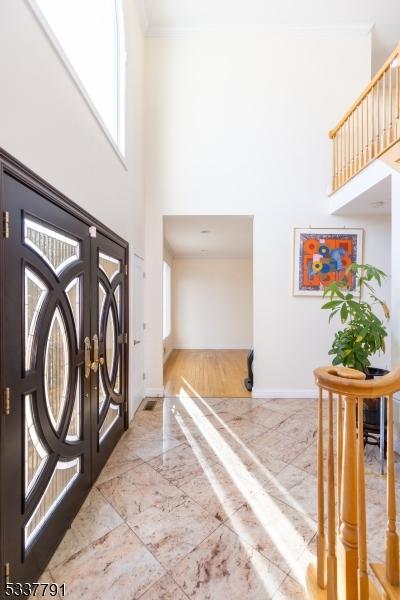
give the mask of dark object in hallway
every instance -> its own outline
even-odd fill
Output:
[[[364,400],[364,409],[363,413],[364,417],[364,444],[376,445],[379,446],[380,442],[381,414],[382,398],[377,398],[375,399]],[[376,377],[382,377],[390,372],[384,369],[383,369],[368,367],[366,375],[366,379],[373,379]],[[386,454],[386,426],[387,422],[386,407],[385,403],[383,403],[385,414],[384,413],[385,441],[385,456]]]
[[[245,387],[248,391],[252,391],[253,387],[253,368],[252,370],[254,355],[254,350],[251,350],[248,355],[247,360],[248,377],[244,379],[244,383]]]

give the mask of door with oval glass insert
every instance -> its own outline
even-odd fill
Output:
[[[124,270],[127,248],[99,233],[95,238],[90,236],[88,215],[67,201],[33,175],[8,162],[3,163],[0,150],[0,208],[9,214],[9,237],[1,240],[1,324],[1,385],[4,403],[1,418],[1,466],[0,470],[1,526],[0,562],[8,566],[10,582],[35,582],[40,576],[88,493],[101,467],[123,431],[127,357],[122,334],[125,328],[125,283]],[[1,568],[1,586],[7,580]]]
[[[124,249],[100,233],[92,241],[96,248],[92,253],[92,290],[95,296],[92,313],[92,331],[96,332],[92,339],[96,379],[94,387],[95,395],[95,403],[92,409],[93,428],[97,434],[92,437],[93,447],[92,461],[94,478],[99,473],[124,429],[126,421],[125,410],[127,406],[126,364],[125,297],[125,269],[126,259]]]

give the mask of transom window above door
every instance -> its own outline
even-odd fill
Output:
[[[126,60],[122,0],[28,0],[52,42],[104,130],[106,134],[122,155],[125,155],[125,82]]]

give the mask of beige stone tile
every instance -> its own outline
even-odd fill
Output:
[[[249,398],[224,398],[217,404],[214,410],[217,412],[225,411],[229,413],[239,416],[245,415],[248,412],[256,408],[264,405],[266,401]]]
[[[279,431],[274,430],[268,431],[253,439],[247,444],[249,450],[262,460],[268,457],[277,459],[289,465],[293,460],[307,449],[309,445],[306,441],[290,438],[286,435],[281,434]]]
[[[170,576],[168,575],[163,577],[148,590],[144,595],[140,596],[140,600],[186,600],[188,598]]]
[[[261,435],[247,443],[232,443],[229,447],[233,454],[233,456],[228,455],[226,464],[230,466],[233,464],[244,465],[252,476],[256,477],[260,484],[263,484],[271,479],[271,476],[276,475],[288,465],[276,455],[279,453],[271,453],[268,443],[268,433]],[[223,462],[223,454],[220,458],[220,462]]]
[[[273,597],[273,600],[307,600],[308,596],[305,589],[304,584],[303,585],[290,577],[288,575],[276,593]]]
[[[263,426],[268,429],[279,427],[282,424],[288,419],[293,417],[287,413],[282,412],[277,410],[273,410],[267,407],[261,406],[250,411],[245,414],[245,418],[255,423]]]
[[[126,433],[124,438],[127,441],[133,441],[139,439],[151,439],[155,440],[176,439],[180,440],[182,436],[182,432],[173,414],[165,418],[162,412],[146,412],[139,416],[137,421],[134,421],[130,428]]]
[[[241,600],[245,599],[258,600],[268,600],[277,591],[285,578],[285,574],[253,548],[244,542],[228,528],[221,526],[205,540],[173,569],[171,573],[173,577],[189,598],[205,600]]]
[[[219,429],[217,433],[223,437],[228,442],[236,441],[244,443],[247,443],[268,430],[264,427],[256,424],[241,416],[236,416],[228,422],[227,421],[225,428]]]
[[[317,432],[317,418],[313,411],[306,410],[295,413],[274,428],[281,434],[298,441],[303,441],[308,445],[316,440]]]
[[[287,465],[275,478],[265,485],[266,491],[278,499],[293,507],[306,519],[317,520],[316,477],[292,465]]]
[[[124,473],[128,470],[137,466],[143,463],[143,460],[136,455],[125,441],[125,437],[117,446],[99,475],[96,481],[97,486],[104,482]]]
[[[286,413],[293,414],[300,411],[307,410],[317,410],[317,399],[272,399],[270,400],[265,400],[265,406],[273,410],[277,410]]]
[[[201,474],[209,468],[210,464],[214,464],[216,460],[216,455],[212,453],[213,459],[212,461],[208,458],[202,456],[194,451],[190,445],[184,444],[169,451],[150,461],[150,465],[167,480],[178,487],[185,484],[193,478]]]
[[[210,398],[201,399],[199,398],[182,398],[177,397],[173,398],[165,398],[162,404],[159,408],[165,415],[172,414],[191,415],[196,407],[202,414],[207,415],[220,411],[219,406],[223,399],[219,398],[218,399]]]
[[[316,476],[317,474],[317,442],[313,442],[311,445],[306,448],[304,452],[300,453],[291,464],[296,467],[306,471],[310,474]],[[325,438],[323,447],[324,465],[324,477],[327,478],[327,458],[328,454],[327,441]],[[336,440],[334,443],[335,477],[336,480]]]
[[[253,497],[224,523],[238,534],[242,539],[253,547],[281,569],[287,573],[293,568],[316,532],[316,523],[308,524],[296,510],[265,492],[261,492]]]
[[[175,438],[169,437],[162,438],[157,435],[144,435],[140,436],[134,436],[124,441],[129,451],[136,455],[144,461],[149,461],[165,452],[182,444],[184,440],[184,435],[180,440]]]
[[[177,415],[176,417],[184,433],[188,431],[195,437],[208,437],[224,430],[229,424],[233,420],[237,418],[236,416],[226,412],[219,412],[221,413],[203,415],[202,413],[196,413],[192,415]]]
[[[241,482],[236,481],[235,483],[224,467],[219,464],[215,464],[205,473],[192,479],[187,483],[183,485],[180,489],[202,506],[210,515],[222,521],[232,515],[239,508],[243,505],[246,499],[240,489]]]
[[[170,569],[190,552],[212,532],[220,526],[220,521],[211,516],[195,502],[187,497],[178,505],[170,509],[162,506],[151,508],[127,521],[134,532],[142,541],[151,552],[168,571]]]
[[[111,505],[96,488],[93,488],[88,496],[71,526],[67,531],[61,543],[58,547],[50,562],[49,566],[50,570],[62,563],[87,546],[110,531],[121,525],[123,521],[120,516]]]
[[[52,575],[56,581],[65,581],[66,587],[66,597],[70,600],[96,600],[100,597],[104,600],[131,600],[140,596],[165,574],[164,569],[134,534],[127,525],[123,524],[89,546],[64,563],[52,570]]]
[[[146,463],[100,485],[99,489],[104,496],[125,520],[129,519],[149,508],[160,506],[170,507],[175,506],[182,501],[184,494],[175,486],[171,484]]]

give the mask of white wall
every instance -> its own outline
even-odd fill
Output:
[[[175,348],[196,349],[230,349],[251,348],[253,339],[253,324],[252,320],[253,304],[252,259],[205,259],[201,258],[185,259],[174,259],[172,274],[173,337]]]
[[[163,341],[163,362],[165,363],[168,358],[174,347],[174,342],[172,324],[172,314],[171,316],[171,331],[170,335],[166,337]],[[170,250],[166,244],[164,244],[163,253],[163,260],[168,263],[171,268],[171,278],[172,276],[173,257]],[[172,281],[171,283],[171,297],[172,295]],[[172,306],[171,311],[172,313]]]
[[[292,245],[293,227],[312,225],[318,227],[362,226],[366,229],[366,259],[379,265],[381,248],[387,237],[387,224],[381,219],[354,219],[329,216],[327,192],[331,174],[330,144],[327,133],[354,100],[370,78],[370,36],[362,34],[281,34],[244,32],[200,33],[172,38],[149,39],[146,43],[146,105],[147,115],[146,148],[147,311],[153,322],[147,332],[146,367],[148,382],[153,388],[162,387],[162,329],[161,310],[162,216],[186,214],[254,214],[254,318],[255,386],[261,394],[295,394],[314,389],[312,369],[329,361],[327,354],[333,338],[318,298],[294,298],[291,293]]]
[[[394,172],[391,180],[392,190],[392,254],[391,258],[392,262],[392,276],[391,280],[392,296],[391,310],[392,312],[392,363],[393,367],[400,365],[400,327],[399,323],[400,307],[400,238],[399,234],[400,228],[400,174]]]
[[[0,0],[0,69],[2,81],[0,96],[0,145],[65,194],[127,240],[130,244],[130,256],[135,251],[143,256],[144,250],[143,137],[143,66],[144,43],[134,3],[126,0],[124,6],[127,52],[127,135],[126,170],[120,161],[40,25],[25,0]],[[131,382],[133,377],[131,360]]]

